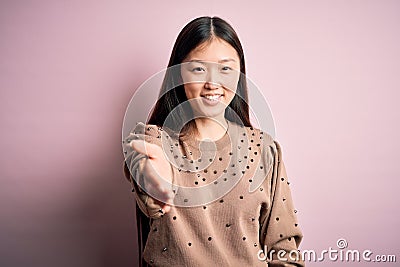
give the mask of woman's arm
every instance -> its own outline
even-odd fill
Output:
[[[271,189],[269,192],[270,207],[266,207],[262,210],[260,218],[260,240],[266,254],[270,266],[305,266],[304,262],[301,258],[298,248],[303,236],[297,220],[296,211],[294,207],[286,171],[282,158],[281,148],[278,142],[274,140],[269,146],[269,152],[273,161],[272,167],[268,173],[266,181]]]
[[[150,196],[150,195],[165,196],[167,200],[165,192],[160,191],[160,182],[154,177],[158,174],[154,167],[158,162],[154,163],[154,159],[148,156],[149,153],[155,153],[152,151],[162,151],[161,148],[160,133],[158,127],[151,125],[144,125],[143,123],[139,123],[128,137],[124,141],[125,146],[124,175],[130,182],[133,188],[135,199],[140,209],[147,217],[154,218],[160,218],[163,214],[169,210],[169,206],[162,202]],[[138,143],[132,144],[134,140],[141,140],[139,144]],[[164,165],[168,164],[163,161]],[[164,174],[165,172],[166,168],[164,168]]]
[[[143,190],[138,186],[137,182],[133,178],[125,161],[124,162],[124,174],[132,186],[132,191],[134,194],[135,199],[140,209],[147,217],[155,219],[160,218],[163,213],[162,208],[164,204],[155,199],[151,197]],[[141,171],[138,171],[143,168],[143,161],[142,159],[139,164],[137,175],[140,175]],[[139,178],[142,179],[144,178]]]

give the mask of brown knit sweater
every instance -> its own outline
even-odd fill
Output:
[[[165,214],[159,213],[160,207],[154,198],[145,193],[140,186],[144,177],[141,172],[142,155],[126,146],[125,161],[131,173],[130,179],[134,190],[137,203],[143,213],[150,218],[151,226],[147,242],[143,254],[145,261],[153,266],[305,266],[303,260],[293,260],[302,238],[291,196],[288,179],[282,157],[280,145],[269,134],[250,127],[244,127],[232,122],[228,122],[228,132],[218,141],[199,141],[193,138],[177,137],[168,131],[154,125],[145,125],[140,122],[132,132],[148,142],[162,146],[172,166],[175,197],[171,210]],[[287,258],[287,261],[278,259],[278,250],[285,250],[288,254],[279,254],[281,258]],[[125,145],[132,139],[132,135],[123,140]],[[289,257],[290,250],[293,256]]]

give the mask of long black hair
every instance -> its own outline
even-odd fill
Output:
[[[194,114],[188,114],[188,110],[180,107],[180,104],[188,100],[186,96],[182,83],[176,80],[176,75],[171,67],[181,64],[191,51],[203,43],[211,41],[214,38],[219,38],[225,41],[235,49],[240,59],[240,76],[236,93],[225,112],[225,118],[229,120],[245,126],[251,127],[249,115],[248,96],[246,79],[245,74],[246,74],[244,54],[243,49],[237,34],[230,24],[224,20],[218,17],[203,16],[195,19],[190,22],[182,29],[177,38],[172,51],[168,66],[160,92],[158,99],[149,117],[148,123],[163,126],[167,116],[171,116],[171,119],[178,128],[173,131],[179,131],[182,126],[182,134],[189,132],[189,129],[196,130],[195,122],[192,119]],[[175,109],[173,113],[170,112]]]

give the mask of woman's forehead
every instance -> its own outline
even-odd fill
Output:
[[[239,57],[236,50],[227,42],[219,38],[213,38],[210,40],[202,43],[192,50],[188,55],[186,59],[188,61],[209,61],[222,63],[231,61],[232,62],[239,62]]]

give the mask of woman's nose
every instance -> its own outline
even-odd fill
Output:
[[[219,78],[218,71],[217,67],[213,66],[214,67],[210,67],[210,71],[207,74],[207,76],[205,86],[208,89],[212,90],[217,89],[222,85],[218,82],[220,77]]]
[[[205,86],[206,89],[214,90],[219,88],[221,85],[215,82],[207,81],[204,86]]]

